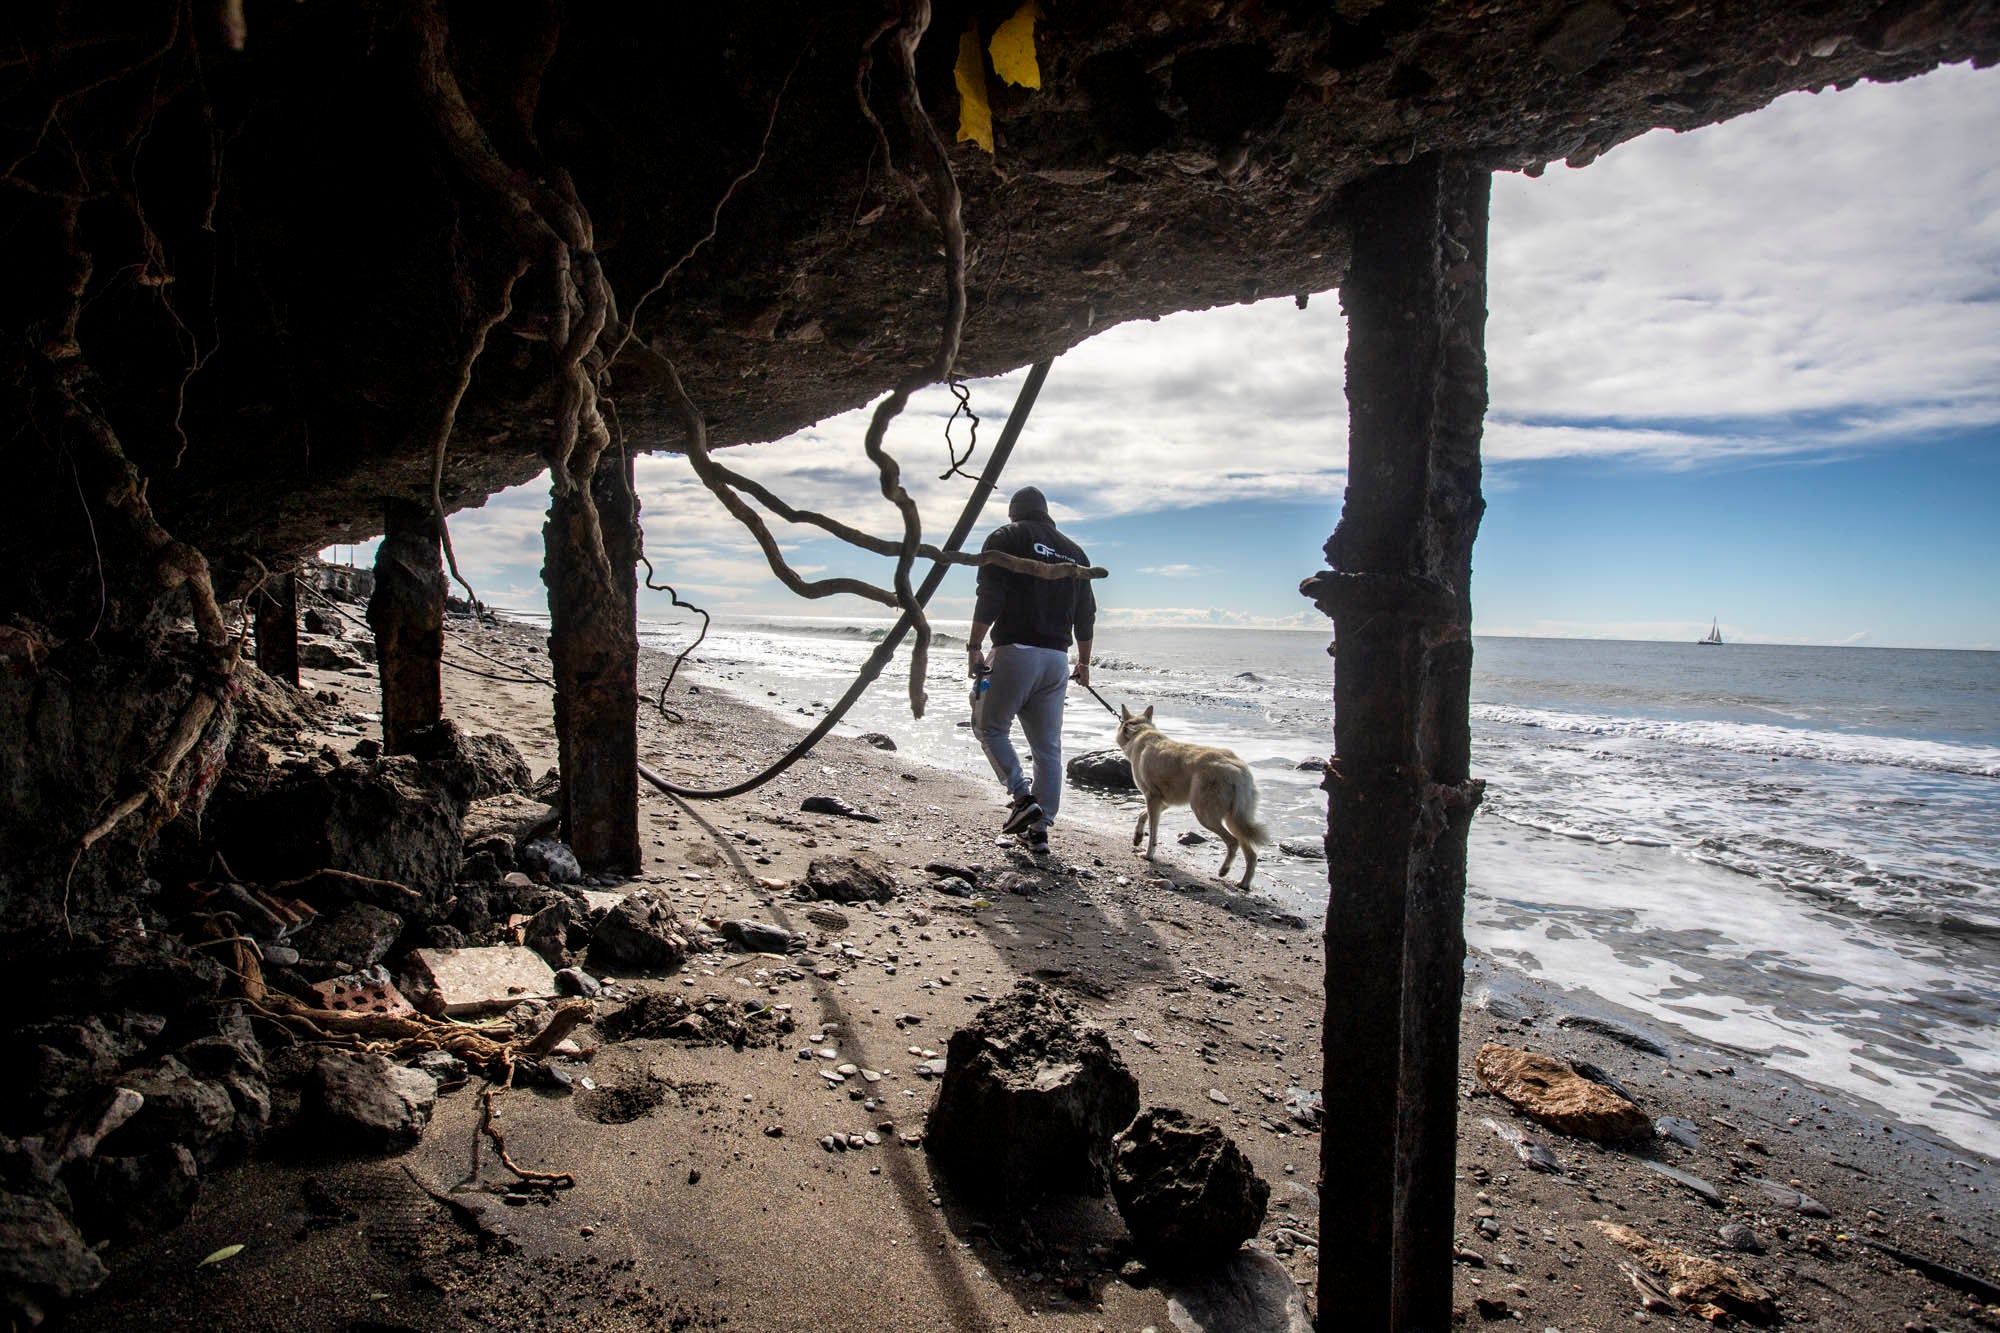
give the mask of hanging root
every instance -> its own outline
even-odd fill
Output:
[[[208,671],[157,751],[139,771],[139,783],[78,840],[77,860],[150,801],[165,821],[179,812],[172,794],[177,773],[225,702],[240,653],[240,643],[232,638],[215,592],[208,562],[198,549],[171,536],[159,522],[147,497],[147,482],[126,454],[111,423],[96,406],[98,381],[83,354],[76,332],[94,263],[78,237],[78,206],[73,200],[63,208],[66,252],[73,265],[67,290],[69,305],[57,335],[44,345],[43,354],[71,437],[86,448],[106,480],[101,502],[125,523],[133,540],[151,559],[154,586],[160,595],[186,589],[196,633]],[[67,883],[63,911],[67,919]]]

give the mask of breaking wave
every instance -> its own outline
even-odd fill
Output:
[[[1474,704],[1471,715],[1478,721],[1579,735],[1618,736],[1738,753],[1819,761],[1837,764],[1862,764],[1977,777],[2000,777],[2000,748],[1965,745],[1903,737],[1878,736],[1714,720],[1673,720],[1579,714],[1504,705]]]

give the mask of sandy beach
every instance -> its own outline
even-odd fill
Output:
[[[1321,1139],[1288,1111],[1288,1090],[1343,1082],[1322,1065],[1323,929],[1211,878],[1220,849],[1171,841],[1192,823],[1184,810],[1163,820],[1159,861],[1141,861],[1121,839],[1059,824],[1051,863],[1039,866],[997,842],[998,787],[917,765],[840,730],[776,781],[733,800],[684,803],[647,790],[640,803],[647,866],[632,885],[665,893],[684,918],[759,919],[802,934],[808,947],[787,956],[710,951],[668,977],[615,979],[637,990],[783,1005],[793,1028],[772,1046],[691,1045],[661,1037],[612,1041],[586,1025],[590,1088],[514,1088],[494,1100],[515,1163],[574,1176],[573,1188],[507,1196],[459,1186],[505,1176],[479,1148],[479,1084],[446,1093],[420,1146],[399,1158],[329,1162],[292,1149],[215,1176],[186,1225],[111,1257],[113,1282],[61,1321],[69,1328],[394,1329],[1165,1329],[1227,1326],[1215,1290],[1137,1264],[1109,1198],[1056,1201],[1025,1217],[984,1214],[934,1173],[920,1140],[937,1085],[920,1070],[971,1015],[1027,978],[1057,990],[1107,1033],[1150,1106],[1175,1106],[1223,1126],[1272,1187],[1255,1272],[1288,1274],[1298,1310],[1310,1310],[1323,1203],[1316,1191]],[[1491,1321],[1568,1332],[1694,1321],[1634,1285],[1632,1256],[1593,1224],[1602,1220],[1729,1266],[1774,1293],[1783,1325],[1856,1330],[2000,1328],[2000,1310],[1897,1261],[1902,1251],[1993,1279],[2000,1242],[1994,1163],[1655,1023],[1473,958],[1466,980],[1454,1305],[1466,1325]],[[1608,1148],[1542,1129],[1481,1088],[1472,1061],[1487,1041],[1592,1062],[1631,1090],[1650,1117],[1680,1117],[1684,1139]],[[759,770],[797,737],[772,716],[683,671],[667,698],[674,719],[641,702],[641,760],[678,783],[721,787]],[[446,671],[447,712],[469,731],[505,733],[539,775],[556,762],[547,689]],[[814,858],[862,850],[884,857],[901,883],[892,902],[844,906],[844,929],[813,923],[791,891]],[[548,671],[538,635],[519,626],[455,623],[446,656],[495,673]],[[372,731],[376,687],[368,676],[308,670],[306,687],[336,691],[348,723],[315,740],[346,749]],[[981,897],[960,898],[934,888],[936,862],[975,870]],[[879,823],[801,811],[811,796],[840,797]],[[818,1049],[882,1077],[830,1082]],[[1533,1170],[1515,1146],[1522,1138],[1552,1154],[1554,1170]],[[641,692],[655,693],[669,659],[647,653]],[[1340,1292],[1323,1292],[1319,1326],[1339,1329]],[[832,1151],[825,1136],[871,1133],[879,1144]],[[246,1247],[228,1262],[196,1270],[200,1257],[233,1243]]]

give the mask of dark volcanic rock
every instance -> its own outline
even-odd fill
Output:
[[[180,1058],[171,1054],[144,1068],[129,1071],[120,1076],[120,1085],[140,1094],[145,1101],[136,1114],[105,1141],[104,1152],[117,1153],[148,1151],[176,1143],[187,1146],[204,1165],[213,1164],[239,1143],[235,1140],[237,1113],[235,1103],[227,1090],[218,1083],[196,1076]]]
[[[720,929],[724,938],[750,952],[787,953],[795,937],[790,932],[771,924],[750,919],[724,921]]]
[[[354,902],[329,915],[318,918],[287,941],[304,958],[338,964],[338,972],[358,971],[373,966],[387,956],[403,927],[403,920],[393,913],[366,903]]]
[[[1130,1121],[1140,1105],[1137,1084],[1099,1028],[1087,1023],[1056,993],[1024,980],[1008,995],[985,1008],[951,1037],[942,1084],[924,1139],[936,1165],[969,1195],[1020,1201],[1051,1193],[1103,1193],[1107,1179],[1114,1135]]]
[[[437,1083],[423,1071],[395,1065],[378,1054],[323,1050],[306,1076],[307,1096],[303,1112],[311,1128],[324,1140],[343,1147],[374,1151],[409,1147],[421,1138],[437,1098]]]
[[[820,795],[804,798],[800,806],[801,812],[829,814],[868,823],[881,823],[880,817],[859,809],[836,797]]]
[[[1066,766],[1066,773],[1071,783],[1113,790],[1136,791],[1129,758],[1117,748],[1086,752],[1070,759]]]
[[[528,842],[519,849],[519,863],[530,875],[539,875],[554,884],[573,884],[583,881],[584,873],[573,851],[565,844],[552,838],[542,837]]]
[[[650,890],[642,890],[623,899],[598,922],[589,945],[589,964],[598,975],[667,972],[682,965],[687,953],[686,933],[672,907]]]
[[[87,1246],[68,1218],[48,1198],[0,1192],[0,1300],[11,1321],[28,1328],[40,1323],[50,1308],[93,1290],[109,1275],[104,1264]]]
[[[1177,1109],[1155,1107],[1143,1112],[1118,1139],[1112,1179],[1113,1195],[1139,1249],[1154,1263],[1206,1267],[1222,1263],[1262,1226],[1270,1191],[1240,1150],[1220,1128]]]
[[[869,732],[858,735],[857,740],[868,744],[879,750],[888,751],[895,751],[897,746],[893,738],[884,733],[878,732]]]
[[[567,939],[572,916],[576,910],[568,905],[552,903],[534,914],[525,927],[523,934],[523,943],[539,955],[556,971],[569,967]]]
[[[200,1195],[201,1184],[194,1156],[181,1144],[169,1144],[150,1153],[128,1156],[100,1156],[77,1162],[64,1177],[74,1203],[77,1226],[91,1240],[125,1241],[166,1231],[187,1218]]]
[[[465,800],[470,801],[526,792],[532,783],[532,774],[517,748],[506,736],[495,733],[468,735],[451,719],[445,719],[430,726],[416,729],[406,739],[409,752],[437,773]]]
[[[893,897],[897,887],[895,877],[885,862],[869,852],[857,852],[852,855],[817,857],[809,863],[805,884],[816,899],[849,903],[861,901],[887,901]]]

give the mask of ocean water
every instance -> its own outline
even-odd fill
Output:
[[[1878,1105],[1973,1149],[2000,1157],[2000,653],[1476,638],[1472,714],[1475,773],[1489,784],[1470,839],[1467,926],[1470,942],[1534,974],[1579,987]],[[1234,748],[1258,774],[1264,818],[1277,838],[1317,841],[1325,829],[1319,774],[1299,767],[1332,751],[1329,632],[1104,628],[1092,682],[1110,702],[1152,707],[1170,735]],[[718,625],[685,668],[804,728],[838,697],[884,627],[798,619]],[[912,721],[903,686],[907,646],[839,730],[887,732],[909,758],[972,774],[990,773],[967,729],[962,625],[941,624],[932,655],[927,717]],[[1325,913],[1325,866],[1270,849],[1256,891],[1315,920]],[[1114,719],[1080,687],[1071,686],[1063,736],[1067,755],[1113,745]],[[1062,816],[1129,833],[1138,802],[1070,789]],[[1162,818],[1162,855],[1212,871],[1221,850],[1170,843],[1194,821],[1183,811]],[[692,637],[685,627],[647,627],[648,642],[678,651]]]

